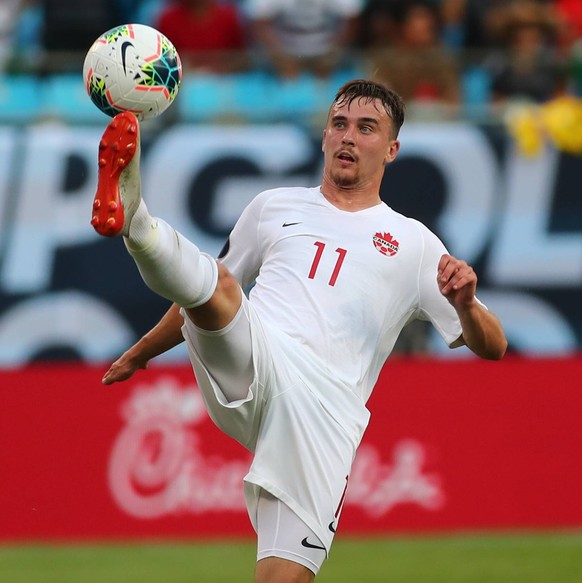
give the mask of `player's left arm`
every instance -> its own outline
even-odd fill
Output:
[[[183,318],[180,312],[180,308],[177,304],[173,304],[157,324],[137,342],[121,355],[109,368],[102,378],[103,384],[108,385],[130,379],[139,369],[146,369],[150,360],[160,355],[181,343],[184,339],[181,329],[183,324]]]
[[[476,299],[477,277],[472,267],[465,262],[445,253],[440,259],[438,266],[437,281],[440,292],[456,310],[462,326],[462,336],[451,347],[455,347],[464,344],[468,346],[470,350],[480,357],[485,359],[498,360],[504,356],[507,348],[507,341],[499,319]]]

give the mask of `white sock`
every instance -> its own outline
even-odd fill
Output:
[[[196,246],[162,220],[150,216],[145,204],[142,200],[130,223],[129,237],[123,239],[136,264],[143,279],[151,290],[185,308],[195,307],[206,303],[214,293],[218,278],[218,270],[215,260],[210,256],[201,252]]]
[[[127,246],[132,249],[141,250],[156,242],[159,236],[157,229],[157,219],[151,216],[143,199],[141,199],[139,205],[131,219]]]

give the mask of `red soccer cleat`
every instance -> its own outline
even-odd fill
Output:
[[[140,130],[138,121],[134,113],[124,112],[115,116],[104,132],[99,145],[99,165],[97,190],[93,204],[91,224],[99,235],[110,237],[118,235],[128,236],[130,221],[141,200],[139,167],[140,151]]]

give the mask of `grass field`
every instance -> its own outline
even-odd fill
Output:
[[[582,583],[582,533],[546,533],[542,534],[478,535],[435,537],[365,539],[336,539],[330,558],[317,579],[318,583],[527,583]],[[226,542],[209,544],[196,543],[131,545],[82,545],[76,546],[48,545],[0,546],[0,582],[5,583],[210,583],[251,582],[254,565],[254,544],[250,542],[234,543]]]

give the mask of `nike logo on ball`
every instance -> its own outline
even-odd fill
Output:
[[[309,548],[315,549],[326,550],[325,547],[317,545],[312,544],[308,542],[307,537],[305,537],[301,542],[302,546]]]
[[[121,48],[121,57],[124,73],[124,74],[128,74],[126,72],[126,54],[127,50],[131,45],[131,47],[135,46],[131,43],[132,42],[126,41],[122,43]]]
[[[301,224],[301,222],[290,222],[288,223],[286,222],[282,224],[282,227],[286,227],[296,225]]]

